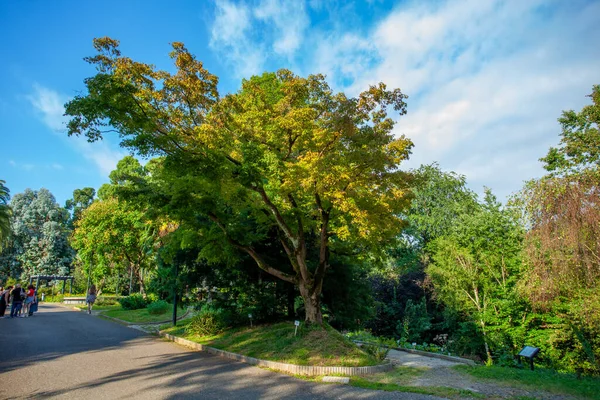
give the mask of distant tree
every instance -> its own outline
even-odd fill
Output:
[[[8,202],[10,198],[10,191],[5,185],[6,182],[4,180],[0,180],[0,251],[2,251],[3,244],[7,239],[11,231],[11,226],[10,222],[11,212]]]
[[[342,93],[334,94],[320,74],[301,78],[284,69],[243,81],[240,91],[221,98],[217,90],[217,77],[209,73],[181,43],[174,43],[172,54],[177,73],[172,74],[122,56],[117,41],[109,38],[94,39],[97,55],[85,59],[97,68],[97,74],[85,80],[87,92],[66,104],[66,115],[72,117],[68,124],[69,135],[84,135],[91,141],[100,140],[107,131],[117,130],[122,138],[122,145],[142,156],[164,156],[163,193],[169,193],[169,210],[176,218],[205,219],[213,235],[218,231],[223,239],[220,244],[249,255],[260,269],[282,280],[297,285],[304,300],[307,322],[322,323],[321,298],[324,279],[330,266],[330,251],[363,252],[380,250],[397,236],[402,226],[401,212],[409,205],[408,174],[399,170],[399,164],[409,156],[412,142],[403,136],[395,137],[392,132],[394,122],[389,109],[404,115],[406,97],[399,89],[388,90],[384,84],[373,86],[355,98],[348,98]],[[256,245],[272,230],[278,233],[280,246],[288,256],[288,269],[269,263],[268,254],[258,253]]]
[[[5,264],[10,271],[11,275],[27,277],[38,274],[51,275],[55,274],[64,275],[69,273],[73,256],[73,252],[68,242],[67,230],[68,212],[57,204],[53,195],[46,188],[35,191],[28,189],[23,193],[19,193],[13,197],[11,204],[13,214],[12,219],[13,234],[11,236],[8,247],[10,251],[3,255]]]
[[[72,238],[72,246],[78,251],[78,257],[83,263],[83,271],[87,276],[90,272],[96,281],[100,284],[104,282],[108,276],[129,270],[132,275],[136,277],[141,293],[145,293],[144,270],[148,271],[150,266],[149,262],[152,258],[152,248],[155,238],[155,230],[153,225],[145,218],[144,213],[131,208],[125,202],[112,198],[94,202],[81,213],[81,217],[76,223]]]
[[[73,195],[72,199],[67,200],[64,208],[71,212],[71,217],[69,220],[69,226],[72,230],[76,221],[80,218],[81,214],[85,209],[91,205],[94,200],[96,193],[95,189],[88,187],[81,189],[76,189],[73,191]]]
[[[432,256],[432,262],[425,271],[431,276],[437,298],[449,307],[460,312],[470,320],[478,324],[484,339],[484,343],[488,361],[492,362],[492,344],[491,333],[498,335],[510,329],[510,324],[519,320],[520,312],[523,308],[517,289],[522,270],[522,262],[521,255],[523,232],[516,217],[510,210],[503,209],[491,192],[486,191],[485,201],[469,214],[463,214],[453,229],[445,235],[439,237],[429,245]]]

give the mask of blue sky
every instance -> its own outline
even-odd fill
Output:
[[[463,173],[473,189],[480,193],[486,185],[502,199],[521,188],[523,181],[543,175],[539,159],[557,142],[560,128],[556,120],[564,109],[579,109],[590,102],[591,85],[600,84],[600,24],[600,1],[505,0],[421,1],[365,1],[343,2],[309,0],[197,1],[101,1],[0,1],[0,75],[0,178],[5,180],[13,195],[26,189],[48,188],[62,205],[75,189],[90,186],[97,189],[124,154],[115,137],[91,145],[80,138],[68,138],[64,130],[63,103],[83,89],[83,80],[95,71],[81,59],[93,53],[91,44],[93,37],[108,36],[120,40],[123,54],[170,71],[169,42],[181,41],[219,78],[222,93],[237,90],[241,79],[267,70],[289,68],[298,74],[325,73],[334,89],[354,95],[380,80],[409,94],[407,115],[400,118],[395,130],[408,136],[416,143],[406,169],[437,161],[443,169]]]

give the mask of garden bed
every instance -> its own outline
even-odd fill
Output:
[[[371,366],[381,364],[378,360],[363,351],[342,335],[331,327],[300,327],[297,336],[294,335],[295,328],[293,322],[288,322],[230,329],[212,336],[202,336],[189,333],[185,328],[190,321],[186,321],[178,326],[165,329],[163,332],[184,338],[200,344],[258,359],[281,362],[303,366],[344,366],[348,367]]]

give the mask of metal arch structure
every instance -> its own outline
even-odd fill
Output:
[[[36,280],[36,289],[39,288],[39,283],[44,280],[48,282],[55,280],[63,281],[62,289],[61,293],[64,294],[65,292],[66,282],[70,280],[69,294],[72,294],[73,283],[74,277],[72,276],[45,275],[44,275],[38,275],[29,277],[29,284],[32,284],[33,281]]]

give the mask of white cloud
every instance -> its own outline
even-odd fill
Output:
[[[580,1],[567,3],[556,1],[467,1],[415,2],[401,4],[363,35],[347,31],[328,32],[311,40],[318,43],[313,71],[327,73],[334,86],[354,95],[381,80],[391,87],[400,87],[408,96],[408,114],[400,119],[395,131],[413,139],[415,146],[409,166],[438,161],[443,168],[465,174],[472,187],[479,190],[485,185],[491,187],[501,198],[519,189],[523,181],[543,174],[539,158],[547,152],[549,146],[558,142],[559,127],[556,121],[563,109],[579,109],[590,100],[584,96],[589,93],[593,84],[600,83],[600,52],[591,50],[600,39],[600,28],[593,16],[600,15],[600,3]]]
[[[105,141],[90,143],[83,137],[71,137],[67,138],[65,132],[67,119],[64,115],[64,104],[70,99],[66,96],[62,95],[51,89],[42,86],[36,83],[33,86],[34,91],[27,98],[33,106],[46,126],[54,132],[59,134],[73,149],[95,165],[103,176],[107,176],[111,171],[115,169],[117,162],[127,154],[119,150],[112,149],[109,144]],[[57,169],[61,169],[62,165],[53,163],[52,168]]]
[[[28,163],[15,162],[14,160],[9,160],[9,165],[10,165],[14,168],[20,169],[26,171],[32,171],[34,170],[36,166],[34,164]]]
[[[215,4],[215,15],[211,30],[210,47],[229,64],[234,67],[234,76],[246,78],[250,76],[262,73],[268,61],[273,58],[282,58],[291,63],[302,45],[305,32],[310,23],[304,1],[262,0],[258,3],[239,2],[235,4],[227,0],[217,0]]]
[[[258,7],[254,10],[254,14],[257,19],[261,20],[270,25],[274,28],[274,40],[272,45],[275,53],[291,58],[300,47],[303,35],[305,30],[308,27],[309,21],[305,8],[304,1],[268,0],[262,0]]]
[[[69,98],[60,95],[56,92],[40,85],[36,83],[33,84],[34,93],[26,97],[30,102],[41,115],[42,120],[48,127],[54,131],[64,131],[65,129],[66,118],[63,116],[64,112],[64,104]]]
[[[54,162],[51,166],[51,168],[52,168],[56,170],[63,170],[64,168],[61,164],[55,163]]]
[[[262,55],[263,52],[260,46],[254,45],[250,39],[250,31],[252,14],[247,6],[243,4],[237,5],[225,0],[220,0],[215,3],[216,8],[214,21],[211,32],[210,46],[229,63],[233,65],[236,75],[242,77],[248,77],[262,71],[264,61]]]

